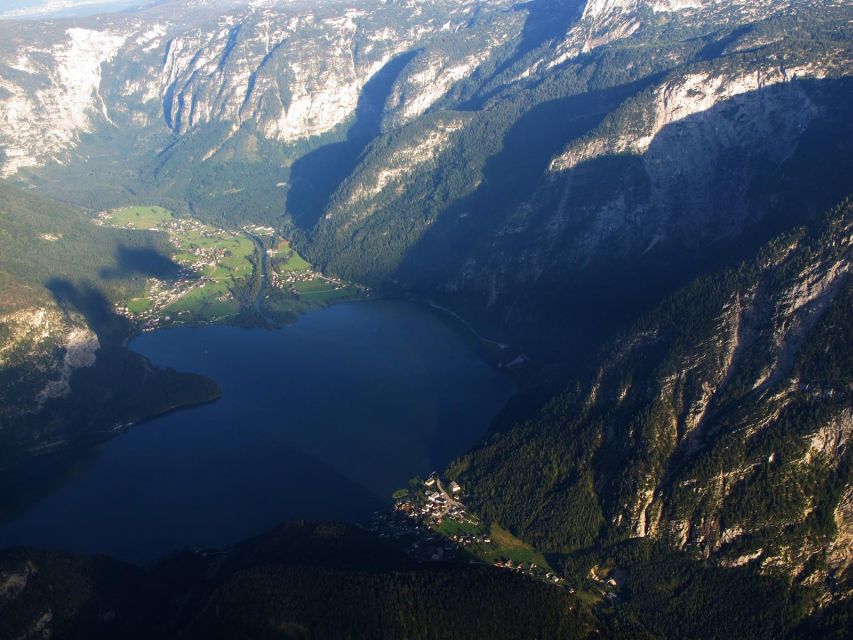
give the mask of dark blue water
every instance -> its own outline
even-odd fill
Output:
[[[216,327],[170,329],[140,336],[130,346],[157,365],[206,374],[221,384],[222,399],[202,407],[176,412],[141,425],[105,443],[62,482],[58,488],[0,526],[0,547],[22,544],[92,553],[109,553],[132,561],[148,561],[183,546],[221,546],[264,531],[283,520],[300,518],[362,521],[374,510],[387,504],[390,494],[413,476],[441,467],[475,443],[513,390],[510,382],[479,359],[464,340],[431,313],[411,304],[396,302],[342,304],[305,315],[294,325],[277,331]]]

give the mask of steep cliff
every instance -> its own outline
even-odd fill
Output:
[[[589,3],[584,17],[567,25],[569,35],[545,39],[531,49],[512,54],[491,74],[463,82],[456,94],[437,103],[440,110],[376,139],[334,196],[306,242],[314,258],[334,270],[381,283],[391,280],[422,295],[442,298],[466,314],[507,330],[519,341],[533,334],[545,339],[538,355],[553,351],[554,343],[570,343],[577,327],[566,316],[596,316],[587,326],[609,328],[687,281],[710,263],[757,244],[841,200],[849,190],[851,129],[849,123],[851,61],[840,21],[847,11],[830,5],[828,15],[811,6],[761,5],[715,2],[700,11],[650,12],[645,3],[629,3],[614,15],[641,24],[631,36],[583,53],[579,32],[602,19]],[[433,137],[450,117],[461,124],[434,158],[435,146],[401,172],[388,166],[396,148]],[[364,184],[377,184],[393,173],[396,187],[375,192],[369,202],[348,196]],[[555,43],[573,41],[579,49],[552,65]],[[619,294],[602,304],[598,293],[607,286]],[[592,300],[580,315],[573,311],[577,300]],[[534,32],[532,10],[524,31]],[[814,171],[820,162],[832,168],[827,172]]]
[[[4,44],[0,57],[0,117],[2,121],[3,176],[13,175],[23,167],[40,166],[52,160],[68,162],[83,135],[102,128],[116,127],[182,136],[211,124],[222,125],[229,136],[245,125],[264,139],[289,145],[331,132],[351,120],[365,84],[396,56],[405,52],[419,52],[410,68],[400,80],[384,118],[402,123],[420,115],[449,90],[453,82],[469,75],[494,49],[521,29],[520,17],[504,12],[510,2],[432,2],[362,3],[353,8],[339,2],[313,6],[303,3],[167,3],[141,12],[47,23],[0,23]],[[205,151],[213,156],[222,139]]]

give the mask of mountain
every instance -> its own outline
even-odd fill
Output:
[[[355,632],[382,637],[624,637],[629,638],[734,636],[748,638],[843,638],[850,621],[851,425],[851,252],[853,248],[853,203],[846,201],[813,224],[768,242],[750,262],[700,278],[665,301],[605,347],[588,379],[580,378],[529,420],[504,425],[448,470],[466,489],[466,500],[491,522],[499,521],[538,546],[578,590],[550,585],[488,567],[449,563],[421,564],[362,529],[345,525],[292,523],[226,550],[183,551],[144,570],[107,559],[17,548],[0,553],[0,631],[13,637],[49,633],[56,637],[348,637]],[[604,583],[604,577],[619,586],[605,606],[580,586]]]
[[[145,570],[108,559],[20,549],[0,553],[0,632],[6,637],[197,638],[350,638],[355,636],[384,638],[521,637],[581,638],[598,637],[605,624],[581,601],[564,590],[519,576],[504,576],[487,567],[420,566],[393,547],[356,528],[347,525],[293,523],[224,551],[179,553]]]
[[[100,440],[114,435],[122,426],[182,406],[213,399],[219,395],[215,383],[202,377],[158,369],[124,347],[130,328],[126,320],[115,313],[114,302],[120,295],[139,290],[146,275],[176,266],[163,256],[169,247],[157,234],[110,229],[94,225],[89,217],[79,210],[5,184],[0,184],[0,281],[3,290],[0,311],[0,470],[27,456]]]
[[[853,175],[853,7],[833,0],[397,0],[329,1],[194,0],[158,2],[124,13],[30,22],[0,21],[0,412],[2,449],[16,459],[44,443],[107,437],[110,427],[217,395],[212,382],[156,370],[124,348],[134,330],[115,311],[151,269],[174,269],[175,250],[157,233],[128,233],[91,224],[101,210],[145,203],[230,231],[263,224],[326,274],[369,285],[382,294],[431,302],[474,330],[494,363],[515,377],[519,390],[483,442],[449,466],[478,513],[538,548],[568,576],[618,575],[625,588],[604,604],[618,630],[663,637],[845,635],[851,599],[851,281],[851,179]],[[275,616],[248,595],[268,578],[237,574],[233,591],[205,592],[166,630],[211,629],[210,611],[260,611],[294,635],[321,615]],[[354,580],[353,625],[395,587],[419,593],[424,584],[407,569]],[[281,600],[293,603],[292,584],[321,599],[326,592],[314,566],[275,581]],[[107,563],[107,575],[148,589],[154,576]],[[424,612],[396,603],[412,626],[388,626],[396,633],[424,627]],[[54,556],[46,564],[70,562],[91,576],[91,561]],[[141,268],[121,264],[128,251],[147,258]],[[543,612],[543,636],[553,629],[550,608]]]
[[[0,56],[2,174],[64,201],[97,209],[147,200],[227,226],[250,221],[284,228],[307,258],[325,270],[361,282],[440,301],[547,360],[589,356],[587,349],[713,264],[741,260],[764,241],[838,203],[847,193],[850,164],[850,8],[833,2],[619,2],[539,0],[528,2],[431,2],[292,3],[185,2],[160,4],[136,12],[48,23],[0,23],[4,44]],[[583,314],[573,312],[578,299],[591,299]]]
[[[604,349],[592,373],[573,382],[533,418],[491,435],[484,445],[456,462],[454,472],[475,498],[476,508],[543,550],[566,554],[630,540],[657,540],[719,567],[751,566],[765,575],[775,575],[818,590],[824,603],[851,595],[851,532],[853,395],[850,347],[852,310],[853,206],[848,199],[816,225],[775,238],[752,260],[716,274],[704,276],[656,307]]]

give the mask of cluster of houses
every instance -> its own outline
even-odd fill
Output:
[[[391,510],[374,514],[368,528],[382,538],[393,540],[404,546],[409,555],[421,561],[435,561],[453,559],[468,546],[475,545],[474,554],[482,556],[481,551],[485,551],[486,558],[501,552],[489,533],[481,528],[475,516],[467,513],[465,507],[458,499],[462,494],[462,487],[453,480],[445,488],[436,474],[432,474],[425,480],[421,489],[402,491]],[[501,558],[494,561],[495,567],[516,572],[563,587],[566,580],[545,567],[540,567],[534,561],[526,562]],[[441,533],[440,525],[449,519],[473,525],[448,535]]]
[[[303,270],[293,270],[280,272],[273,269],[269,275],[269,284],[272,288],[283,289],[294,295],[300,295],[297,284],[311,282],[317,280],[321,280],[327,283],[335,290],[340,290],[347,286],[345,282],[339,279],[325,275],[310,269]]]
[[[142,322],[142,331],[151,331],[166,323],[170,322],[173,317],[160,315],[162,311],[185,295],[193,288],[199,285],[199,281],[192,272],[181,270],[177,280],[171,281],[165,287],[163,282],[155,278],[150,278],[146,286],[147,296],[151,303],[150,307],[144,311],[136,313],[132,311],[125,305],[116,305],[116,313],[133,320]]]
[[[618,596],[617,592],[624,581],[623,572],[618,569],[612,571],[594,566],[590,569],[588,577],[602,596],[609,600],[614,601],[618,600]]]
[[[434,529],[446,519],[452,519],[459,522],[469,522],[476,525],[477,521],[466,513],[465,507],[454,497],[461,494],[461,488],[455,481],[449,484],[449,493],[445,490],[437,476],[433,473],[424,483],[424,492],[409,492],[395,502],[392,510],[384,513],[376,513],[371,521],[369,528],[383,538],[407,542],[407,553],[417,559],[427,561],[447,560],[453,558],[464,547],[470,544],[492,543],[486,534],[469,534],[461,533],[448,536],[441,535]]]
[[[398,502],[393,511],[374,514],[368,528],[381,538],[393,540],[405,544],[407,553],[414,558],[421,561],[431,561],[448,560],[454,558],[459,550],[459,546],[455,543],[435,532],[416,517],[411,517],[411,502]]]
[[[405,515],[410,520],[421,522],[425,525],[440,525],[446,518],[461,523],[467,523],[477,526],[479,523],[477,519],[467,513],[463,505],[455,501],[449,501],[445,494],[437,492],[424,492],[425,500],[419,502],[408,499],[397,502],[394,506],[394,510]],[[460,534],[450,538],[462,544],[482,543],[487,540],[485,536],[464,535]]]
[[[540,567],[534,562],[525,563],[521,561],[515,562],[510,559],[506,561],[499,559],[494,561],[494,566],[500,568],[528,575],[532,577],[539,578],[555,584],[560,584],[564,582],[564,578]]]
[[[149,278],[146,284],[147,297],[152,304],[143,312],[132,312],[127,305],[117,305],[116,310],[118,314],[141,323],[142,331],[152,331],[182,316],[192,316],[189,311],[176,312],[175,317],[161,315],[162,311],[196,288],[203,288],[214,280],[198,274],[207,267],[216,267],[228,254],[228,249],[218,245],[188,247],[185,243],[184,237],[191,232],[202,238],[220,240],[233,234],[219,230],[191,219],[171,219],[150,230],[165,231],[169,233],[169,242],[180,251],[192,253],[195,259],[191,264],[182,265],[174,280],[170,280],[167,284],[156,278]],[[110,212],[99,212],[95,224],[113,226]],[[234,298],[233,293],[225,291],[216,298],[221,303]]]
[[[273,236],[276,234],[276,230],[272,227],[252,224],[245,224],[242,228],[249,233],[260,236]]]
[[[478,534],[453,534],[448,538],[460,546],[463,547],[474,544],[491,544],[492,541],[489,535],[484,533]]]

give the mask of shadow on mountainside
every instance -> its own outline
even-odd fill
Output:
[[[290,186],[287,196],[286,208],[296,226],[304,231],[312,229],[324,211],[332,195],[356,167],[359,157],[370,142],[379,134],[384,106],[398,77],[407,64],[417,55],[417,50],[399,55],[391,60],[366,83],[362,90],[355,112],[355,120],[348,130],[344,141],[328,144],[308,153],[293,163],[290,175]]]
[[[56,276],[44,284],[60,308],[81,314],[98,339],[94,363],[74,369],[68,381],[68,393],[47,399],[39,411],[14,415],[5,420],[0,416],[0,520],[16,514],[42,497],[51,493],[90,465],[96,453],[91,446],[114,435],[122,428],[172,410],[214,400],[220,395],[215,382],[203,376],[155,367],[145,358],[126,347],[125,342],[132,333],[130,321],[114,312],[112,303],[97,286],[89,282],[76,283]],[[57,357],[61,360],[64,352],[57,347]],[[28,395],[33,395],[33,388],[22,390]]]
[[[751,24],[740,26],[717,40],[711,41],[700,50],[696,57],[697,60],[712,60],[722,56],[727,48],[736,42],[742,37],[754,31],[755,26]]]
[[[580,18],[586,0],[532,0],[512,6],[513,11],[526,11],[527,15],[520,40],[510,57],[496,69],[486,81],[485,84],[498,77],[529,54],[550,41],[563,37],[568,31]]]
[[[579,360],[593,352],[601,341],[700,273],[736,264],[769,240],[837,204],[849,194],[853,167],[853,129],[846,115],[853,101],[853,79],[835,80],[800,80],[759,89],[668,125],[656,135],[645,155],[619,154],[596,157],[563,172],[548,174],[547,161],[570,140],[594,128],[604,116],[591,116],[590,109],[610,110],[617,101],[584,103],[588,96],[547,103],[518,122],[508,134],[502,151],[487,162],[481,187],[471,196],[449,206],[408,251],[393,277],[433,296],[437,286],[452,282],[455,290],[444,299],[471,320],[507,325],[513,337],[531,344],[531,356]],[[817,114],[799,124],[789,114],[802,112],[805,103]],[[791,154],[777,147],[785,137],[793,141]],[[550,124],[554,139],[548,140]]]
[[[518,44],[502,62],[479,83],[479,87],[475,92],[475,96],[455,108],[465,111],[475,111],[480,109],[487,100],[497,94],[504,85],[501,81],[501,77],[518,65],[527,57],[538,50],[546,44],[563,37],[580,18],[586,0],[530,0],[515,5],[509,10],[520,12],[524,10],[527,14]]]
[[[64,309],[70,309],[83,315],[87,324],[96,334],[101,345],[120,345],[130,331],[130,325],[127,319],[117,315],[113,310],[113,306],[103,292],[91,283],[84,282],[77,285],[66,279],[60,278],[54,278],[45,283],[45,287],[50,291],[58,305]]]
[[[447,206],[398,268],[398,276],[402,281],[429,279],[445,269],[449,263],[446,259],[434,260],[436,253],[448,258],[465,254],[478,239],[491,234],[504,220],[507,213],[527,199],[541,182],[553,157],[573,141],[592,131],[620,104],[657,80],[656,76],[641,81],[604,90],[575,95],[545,102],[529,110],[508,131],[503,139],[500,151],[488,159],[483,170],[483,180],[472,194]]]
[[[98,275],[105,280],[119,280],[137,276],[152,277],[164,280],[175,280],[180,274],[182,267],[172,259],[154,249],[141,247],[132,247],[122,244],[117,247],[115,255],[117,266],[101,268]]]

